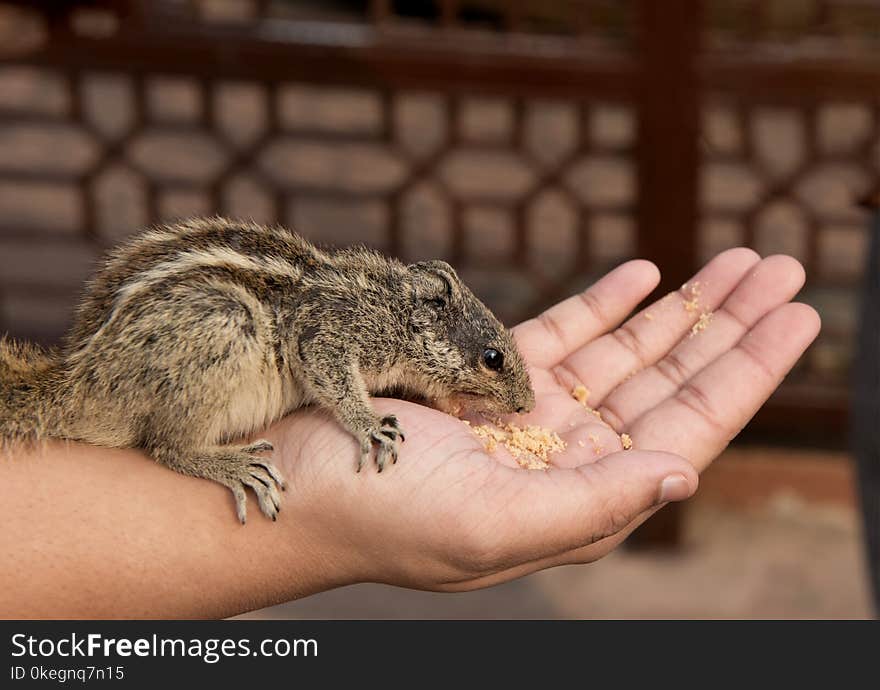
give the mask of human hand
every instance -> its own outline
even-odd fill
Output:
[[[338,583],[375,581],[426,589],[461,590],[490,585],[558,564],[590,562],[604,556],[665,501],[687,499],[696,489],[698,476],[757,411],[819,332],[819,318],[809,306],[788,303],[804,283],[803,269],[791,257],[775,256],[762,260],[749,249],[735,249],[717,256],[681,290],[619,324],[658,285],[658,270],[649,262],[633,261],[619,267],[587,290],[514,329],[514,336],[529,367],[537,399],[536,410],[514,422],[554,428],[567,443],[566,451],[551,456],[553,467],[545,471],[522,470],[501,448],[492,455],[461,421],[432,409],[398,400],[375,400],[379,413],[396,413],[407,436],[398,464],[379,475],[369,467],[355,474],[357,448],[354,439],[319,411],[300,411],[277,424],[268,434],[290,485],[286,500],[297,504],[296,510],[279,514],[280,523],[297,516],[338,576]],[[588,404],[599,411],[604,422],[571,397],[576,384],[590,389]],[[714,313],[705,330],[692,331],[702,314]],[[619,432],[629,433],[634,449],[621,451]]]

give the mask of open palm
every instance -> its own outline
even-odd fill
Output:
[[[379,475],[374,468],[355,474],[356,442],[325,415],[315,411],[300,411],[275,426],[270,433],[292,489],[286,500],[309,506],[309,528],[338,549],[337,562],[347,562],[348,581],[380,581],[422,588],[456,590],[489,585],[557,564],[593,561],[608,553],[652,512],[669,500],[683,500],[696,490],[698,476],[758,410],[819,331],[819,318],[809,306],[789,303],[804,283],[803,269],[793,259],[779,255],[762,260],[749,249],[737,249],[720,254],[679,290],[622,322],[659,282],[658,270],[649,262],[632,261],[614,270],[589,289],[514,329],[515,338],[529,367],[538,402],[534,411],[514,423],[536,424],[556,430],[566,442],[566,450],[551,456],[552,467],[546,471],[523,470],[501,447],[491,454],[461,421],[432,409],[398,400],[375,400],[378,411],[396,413],[407,435],[398,464]],[[584,386],[601,418],[571,396],[575,386]],[[622,450],[620,433],[631,436],[633,449]]]

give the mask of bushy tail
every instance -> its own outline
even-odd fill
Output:
[[[16,342],[4,336],[0,336],[0,387],[31,383],[53,368],[57,365],[58,358],[56,354],[33,344]]]
[[[57,353],[32,344],[19,343],[5,337],[0,337],[0,446],[12,441],[37,440],[51,435],[58,422],[55,418],[54,392],[57,387],[57,373],[60,359]]]

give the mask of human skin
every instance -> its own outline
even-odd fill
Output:
[[[555,428],[568,444],[547,472],[521,469],[502,449],[490,454],[461,421],[434,410],[398,400],[375,400],[380,413],[396,413],[406,434],[398,463],[380,474],[371,466],[356,474],[357,444],[328,416],[316,410],[297,411],[260,435],[276,444],[273,457],[289,482],[277,523],[262,517],[252,496],[247,525],[237,523],[226,488],[204,480],[185,477],[152,462],[141,452],[53,441],[38,449],[14,449],[0,461],[0,500],[3,506],[0,538],[0,615],[7,618],[225,617],[343,585],[368,581],[441,591],[460,591],[492,585],[555,565],[592,562],[607,554],[649,515],[670,500],[684,500],[697,489],[698,476],[752,417],[819,332],[819,318],[809,306],[789,303],[805,281],[802,267],[788,256],[760,258],[749,249],[735,249],[719,255],[697,274],[698,310],[685,307],[694,292],[675,293],[621,323],[658,283],[658,269],[644,260],[625,263],[588,289],[515,328],[514,336],[529,367],[538,400],[534,412],[513,421]],[[571,397],[571,389],[580,382],[590,390],[589,401],[614,430]],[[707,328],[692,335],[691,328],[701,313],[715,312]],[[614,429],[629,433],[635,446],[624,452]]]

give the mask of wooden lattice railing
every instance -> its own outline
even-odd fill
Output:
[[[753,428],[814,431],[825,426],[842,435],[867,221],[853,201],[880,184],[880,149],[877,39],[857,17],[880,15],[878,2],[816,2],[796,16],[773,9],[778,3],[678,0],[499,2],[278,2],[93,0],[89,2],[0,2],[0,326],[18,335],[51,342],[63,332],[78,290],[101,252],[142,225],[192,214],[221,213],[289,224],[317,240],[334,243],[366,242],[405,259],[447,257],[507,322],[524,318],[629,256],[648,256],[664,267],[667,287],[678,286],[703,257],[743,242],[763,252],[786,251],[805,261],[810,279],[803,296],[823,312],[824,334]]]

